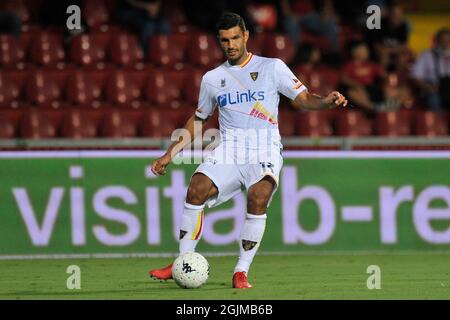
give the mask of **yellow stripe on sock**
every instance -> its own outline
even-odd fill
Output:
[[[198,216],[196,228],[192,235],[191,240],[196,240],[196,239],[201,231],[202,223],[202,214],[203,210],[200,210],[198,214]]]

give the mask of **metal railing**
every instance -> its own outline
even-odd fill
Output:
[[[428,148],[437,149],[441,148],[446,149],[450,149],[450,136],[436,137],[431,137],[409,136],[407,137],[360,137],[356,138],[350,137],[330,137],[316,138],[294,137],[284,138],[282,141],[285,148],[330,148],[344,150],[350,150],[360,147],[385,147],[389,148],[396,147],[400,148],[407,147]],[[56,139],[0,139],[0,149],[16,150],[49,149],[93,149],[98,148],[102,149],[106,148],[121,149],[125,148],[140,149],[166,149],[170,144],[172,140],[165,138],[137,138],[115,139],[100,138],[92,139],[68,139],[58,138]]]

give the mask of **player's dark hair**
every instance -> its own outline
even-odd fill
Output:
[[[246,28],[244,20],[241,16],[235,13],[230,12],[226,12],[224,13],[223,13],[218,22],[216,25],[216,31],[218,34],[219,30],[227,30],[234,27],[239,26],[242,31],[246,31]]]

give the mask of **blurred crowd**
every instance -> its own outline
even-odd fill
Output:
[[[334,86],[348,96],[352,104],[369,112],[409,108],[419,105],[433,111],[449,110],[450,106],[450,48],[450,29],[436,30],[430,48],[416,56],[407,48],[412,27],[406,18],[402,3],[385,0],[350,1],[324,0],[283,0],[279,1],[223,0],[185,0],[181,1],[143,0],[118,0],[114,2],[113,20],[138,36],[144,55],[148,55],[148,40],[156,34],[169,34],[182,22],[198,30],[213,32],[218,17],[225,11],[233,11],[243,16],[252,37],[260,33],[273,32],[287,34],[295,51],[290,61],[286,61],[298,74],[301,79],[313,90],[323,94]],[[35,17],[42,26],[64,26],[67,18],[66,8],[72,4],[83,5],[82,0],[41,0]],[[0,32],[19,36],[22,28],[20,15],[15,11],[2,10],[0,14]],[[367,15],[366,8],[374,4],[381,8],[381,28],[369,30],[366,25]],[[74,33],[89,32],[89,26],[82,13],[82,29],[75,31],[66,30],[66,38],[70,39]]]

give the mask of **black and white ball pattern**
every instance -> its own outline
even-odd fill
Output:
[[[172,269],[172,274],[175,281],[180,287],[188,289],[198,288],[202,286],[207,280],[209,276],[210,272],[210,267],[208,262],[205,257],[198,253],[194,252],[188,252],[182,255],[181,255],[174,261]]]

